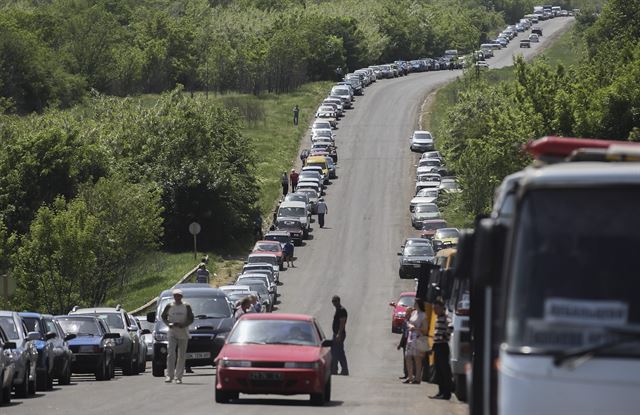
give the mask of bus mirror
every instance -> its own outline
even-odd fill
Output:
[[[471,271],[473,267],[473,263],[475,243],[475,235],[473,229],[463,229],[460,233],[457,246],[457,250],[454,262],[454,267],[453,278],[458,279],[469,279],[471,275]]]
[[[502,225],[493,219],[482,219],[478,224],[476,231],[476,237],[472,277],[480,286],[489,286],[497,284],[501,278],[507,230],[506,226]]]

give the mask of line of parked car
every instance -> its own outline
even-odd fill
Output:
[[[108,380],[114,377],[116,367],[121,368],[124,376],[135,375],[146,371],[147,344],[142,338],[151,332],[142,327],[138,321],[119,306],[112,308],[90,308],[80,309],[76,307],[67,315],[51,315],[29,312],[0,311],[0,387],[2,404],[11,402],[12,392],[19,398],[26,398],[35,394],[36,390],[46,391],[53,389],[54,379],[60,385],[69,385],[72,374],[94,375],[96,380]]]

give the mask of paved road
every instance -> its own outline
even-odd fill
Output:
[[[74,377],[73,384],[24,401],[15,399],[12,406],[0,408],[0,414],[24,414],[49,413],[86,415],[111,413],[176,414],[229,414],[236,413],[292,415],[303,413],[364,414],[368,415],[398,413],[406,414],[461,415],[467,412],[465,405],[455,402],[430,401],[427,396],[435,393],[436,387],[430,384],[402,385],[397,378],[401,372],[401,355],[395,348],[399,336],[390,332],[390,307],[386,304],[401,291],[412,288],[413,282],[398,280],[396,253],[403,238],[412,233],[407,206],[412,194],[415,156],[408,151],[409,137],[417,122],[417,114],[424,97],[438,86],[460,75],[460,71],[443,71],[378,82],[357,100],[355,109],[350,111],[337,132],[339,151],[339,177],[330,187],[326,198],[329,208],[326,229],[314,229],[313,240],[296,250],[298,268],[282,272],[281,311],[310,313],[318,317],[325,330],[329,333],[333,310],[329,299],[334,293],[341,296],[350,316],[347,328],[347,348],[351,377],[333,377],[333,401],[329,407],[319,408],[308,406],[306,397],[279,398],[243,396],[239,404],[215,405],[213,397],[214,369],[196,369],[196,374],[186,376],[182,385],[168,385],[148,373],[134,377],[119,376],[108,382],[96,382],[90,378]],[[513,41],[511,47],[499,52],[492,62],[492,66],[510,65],[513,52],[519,50]],[[556,19],[542,24],[545,30],[544,43],[552,33],[566,25],[568,20]],[[526,56],[533,54],[540,45],[525,51]]]

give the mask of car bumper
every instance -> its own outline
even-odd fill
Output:
[[[394,333],[398,333],[402,332],[402,326],[404,322],[405,319],[403,318],[397,317],[393,317],[392,320],[392,330]]]
[[[421,268],[422,268],[422,264],[418,263],[413,263],[411,264],[404,264],[400,266],[400,271],[407,277],[417,278],[419,276]]]
[[[74,353],[74,360],[71,367],[73,373],[94,373],[102,362],[104,355],[103,353]]]
[[[194,336],[188,341],[186,362],[188,366],[193,367],[214,365],[215,359],[225,343],[225,337],[220,336],[216,336],[212,339],[210,334],[209,336]],[[166,367],[167,353],[168,342],[155,342],[153,348],[153,361],[155,365],[164,368]]]
[[[216,379],[216,389],[228,392],[238,392],[248,394],[271,394],[288,395],[322,393],[325,385],[325,378],[323,370],[308,369],[281,369],[259,368],[218,368]],[[252,373],[268,374],[266,376],[279,376],[279,380],[254,380]]]
[[[415,152],[423,152],[430,151],[434,150],[434,145],[432,144],[411,144],[410,149]]]

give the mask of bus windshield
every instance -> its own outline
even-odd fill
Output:
[[[592,346],[616,340],[620,330],[640,331],[640,255],[636,254],[640,242],[640,217],[636,208],[640,202],[640,187],[604,187],[600,189],[548,189],[531,191],[524,198],[515,224],[514,245],[509,273],[509,284],[506,338],[509,347],[528,347],[535,351],[547,352]],[[640,340],[624,343],[607,351],[608,354],[640,354]]]

